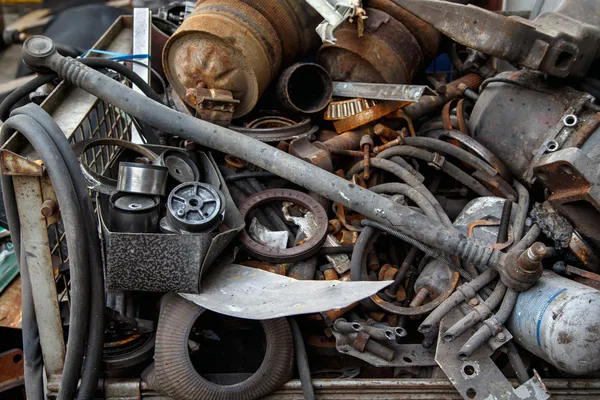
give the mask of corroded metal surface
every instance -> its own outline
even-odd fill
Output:
[[[367,109],[362,112],[338,121],[334,121],[334,127],[338,133],[347,132],[377,120],[411,103],[410,102],[388,101],[376,105]]]
[[[24,384],[24,362],[22,349],[14,349],[0,354],[0,393],[10,389]]]
[[[381,10],[366,8],[368,17],[365,21],[365,31],[363,36],[359,37],[356,31],[356,27],[350,23],[346,23],[337,32],[337,41],[335,45],[327,43],[323,45],[317,54],[317,62],[326,68],[334,81],[346,81],[372,83],[410,83],[415,73],[421,65],[424,59],[419,43],[403,24]]]
[[[20,329],[22,320],[21,295],[21,278],[17,276],[2,293],[0,296],[0,327],[15,328]]]

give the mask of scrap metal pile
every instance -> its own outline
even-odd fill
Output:
[[[597,378],[600,367],[600,123],[598,60],[600,56],[600,2],[564,0],[556,10],[531,20],[502,16],[475,6],[435,0],[309,0],[305,1],[201,0],[194,6],[173,5],[154,16],[154,25],[171,28],[162,52],[165,92],[135,81],[141,92],[128,89],[108,69],[134,80],[111,64],[62,57],[49,39],[37,35],[24,42],[23,62],[43,76],[64,79],[128,114],[145,145],[110,138],[79,141],[70,154],[65,140],[52,133],[52,121],[38,106],[28,105],[11,113],[1,105],[4,141],[17,129],[36,147],[52,180],[67,235],[71,290],[69,334],[64,371],[48,378],[51,396],[90,398],[100,377],[103,397],[119,391],[118,381],[137,382],[139,391],[159,393],[177,399],[256,399],[271,394],[295,376],[301,380],[305,399],[315,398],[311,378],[449,379],[464,399],[549,399],[543,378]],[[119,149],[103,174],[86,164],[98,147]],[[18,218],[11,207],[11,177],[4,174],[2,184],[13,233],[18,231]],[[85,198],[93,190],[102,247],[92,226],[92,204]],[[442,53],[452,62],[445,71],[426,67]],[[68,195],[76,197],[81,205],[70,211]],[[71,177],[72,185],[60,186],[60,176]],[[54,161],[42,150],[53,145]]]

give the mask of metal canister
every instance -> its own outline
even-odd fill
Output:
[[[600,291],[560,276],[546,269],[537,284],[527,291],[520,293],[515,307],[508,322],[509,329],[517,343],[527,350],[550,363],[563,372],[575,375],[586,375],[600,370]]]
[[[308,26],[315,28],[318,22],[317,18],[311,17],[314,13],[310,6],[289,0],[282,1],[270,0],[262,1],[252,0],[200,0],[194,12],[182,24],[166,44],[163,54],[163,66],[168,79],[177,94],[192,106],[193,101],[186,96],[187,91],[202,88],[226,90],[232,92],[234,98],[241,103],[235,108],[234,117],[243,116],[253,109],[259,97],[279,72],[282,62],[288,63],[302,52],[311,48],[314,42]]]
[[[365,21],[365,29],[363,37],[358,37],[356,27],[347,21],[336,33],[337,40],[336,44],[325,43],[317,53],[317,62],[327,70],[334,81],[346,81],[376,83],[392,83],[401,84],[410,83],[415,73],[421,66],[424,60],[424,55],[418,42],[408,29],[401,22],[384,12],[376,9],[366,8],[368,17]]]

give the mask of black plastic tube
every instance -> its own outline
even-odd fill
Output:
[[[311,373],[307,354],[302,334],[296,321],[292,318],[288,318],[294,342],[297,366],[302,387],[304,398],[306,400],[316,400],[311,377]]]
[[[24,97],[35,91],[37,88],[50,82],[57,78],[57,74],[51,73],[38,76],[21,86],[9,94],[0,104],[0,120],[5,121],[9,116],[11,108]]]
[[[2,133],[15,130],[23,134],[40,155],[46,166],[56,194],[64,223],[67,241],[70,250],[69,263],[71,278],[71,298],[69,342],[67,348],[58,399],[74,399],[77,388],[88,329],[89,307],[89,272],[87,267],[88,259],[88,250],[85,244],[86,235],[81,210],[78,203],[76,193],[67,168],[55,145],[40,125],[32,119],[23,115],[18,115],[8,119],[2,127]]]
[[[86,356],[82,376],[81,386],[78,395],[78,399],[93,399],[100,371],[104,339],[104,287],[100,245],[95,214],[83,174],[80,165],[63,132],[51,116],[42,108],[34,104],[29,104],[13,111],[12,115],[25,115],[33,119],[40,124],[53,141],[65,163],[76,191],[78,200],[84,217],[87,236],[87,246],[89,250],[89,262],[91,275],[90,286],[91,303]]]
[[[517,192],[518,196],[518,210],[513,224],[514,226],[513,230],[514,242],[517,243],[522,239],[525,226],[525,222],[529,211],[530,202],[530,198],[528,190],[519,182],[516,179],[513,184]]]
[[[135,117],[145,121],[154,127],[210,148],[218,150],[239,158],[280,176],[368,217],[393,226],[426,244],[462,258],[479,266],[503,267],[504,258],[499,251],[480,245],[473,240],[462,235],[453,227],[441,225],[420,214],[324,170],[250,137],[173,110],[138,93],[83,65],[79,61],[63,57],[52,49],[50,39],[34,35],[23,44],[24,60],[28,66],[39,69],[51,69],[68,81]],[[50,44],[48,53],[43,54],[33,49],[35,42]]]
[[[510,340],[505,346],[507,356],[517,378],[522,385],[529,380],[529,375],[521,357],[515,344]]]

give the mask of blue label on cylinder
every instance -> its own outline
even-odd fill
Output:
[[[546,303],[542,309],[538,317],[536,327],[536,337],[537,343],[541,348],[540,333],[542,320],[545,313],[547,309],[553,300],[562,293],[568,290],[564,287],[563,289],[554,294]]]

